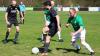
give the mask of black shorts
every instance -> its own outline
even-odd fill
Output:
[[[52,23],[47,27],[49,27],[49,31],[48,35],[52,37],[57,33],[58,29],[58,28],[56,23]]]
[[[16,26],[20,26],[19,25],[17,20],[12,21],[10,20],[8,20],[10,24],[11,25],[7,25],[8,28],[11,28],[12,25]]]

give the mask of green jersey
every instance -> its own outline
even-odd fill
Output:
[[[68,22],[66,23],[71,23],[75,31],[79,30],[80,27],[82,27],[82,29],[85,29],[82,18],[80,15],[75,16],[77,17],[69,17]]]
[[[49,16],[50,12],[48,9],[45,9],[44,12],[45,17],[44,15],[45,19],[45,21],[49,21],[50,23],[50,14]]]

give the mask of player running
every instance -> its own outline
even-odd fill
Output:
[[[20,2],[19,9],[20,7],[20,23],[24,24],[24,20],[25,10],[25,6],[23,2]],[[22,19],[22,20],[21,21],[21,19]]]
[[[83,23],[82,17],[81,16],[77,14],[76,10],[73,8],[72,9],[71,8],[69,12],[70,14],[67,24],[66,25],[67,28],[70,24],[73,26],[74,30],[74,32],[71,32],[72,39],[71,42],[73,46],[77,49],[77,52],[79,52],[80,48],[80,46],[76,44],[77,39],[80,38],[81,42],[81,44],[87,48],[90,52],[91,56],[95,55],[94,54],[94,52],[87,42],[86,43],[85,38],[86,32],[85,27]]]
[[[16,27],[16,31],[14,41],[13,39],[14,44],[17,44],[17,40],[19,35],[19,27],[17,19],[17,14],[20,10],[18,6],[16,5],[16,1],[14,0],[12,0],[11,3],[10,7],[9,5],[8,7],[5,14],[5,18],[7,26],[7,30],[5,38],[3,42],[4,44],[8,43],[8,38],[11,31],[12,24],[13,25]]]
[[[45,22],[45,27],[43,29],[43,35],[44,39],[43,37],[44,41],[44,53],[43,51],[42,56],[45,56],[49,54],[47,54],[50,43],[51,36],[52,38],[57,32],[59,28],[60,30],[59,17],[60,16],[58,16],[56,11],[52,8],[51,3],[50,1],[47,1],[43,3],[44,5],[45,10],[44,8],[44,13],[46,16],[46,20],[47,18],[48,22]],[[49,21],[49,25],[48,23]]]

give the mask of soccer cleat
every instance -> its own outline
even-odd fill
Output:
[[[59,39],[59,42],[64,42],[63,39]]]
[[[76,49],[76,53],[79,53],[80,49]]]
[[[5,44],[8,43],[8,40],[3,40],[4,45]]]
[[[18,43],[15,39],[13,42],[14,44],[18,44]]]
[[[95,52],[90,52],[90,56],[94,56]]]

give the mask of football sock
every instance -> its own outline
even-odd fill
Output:
[[[90,44],[88,44],[84,41],[83,43],[82,41],[82,45],[86,47],[90,52],[94,52],[92,49],[89,45]]]
[[[61,39],[61,34],[59,30],[57,33],[58,34],[58,38]]]
[[[14,41],[17,41],[18,35],[19,37],[19,32],[16,32]]]
[[[5,40],[7,40],[9,35],[9,34],[8,30],[6,33]]]
[[[44,46],[44,52],[48,52],[48,48],[50,43],[45,43]]]

